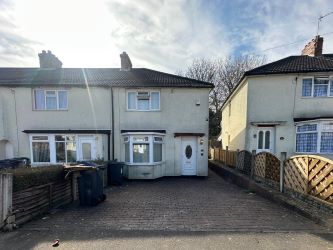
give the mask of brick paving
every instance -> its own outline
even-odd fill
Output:
[[[326,229],[286,208],[277,205],[255,194],[249,192],[225,181],[211,171],[208,178],[180,177],[167,177],[156,180],[146,181],[129,181],[121,187],[114,187],[106,189],[107,200],[95,207],[87,207],[71,206],[56,213],[48,215],[41,219],[33,221],[23,226],[22,230],[51,230],[55,229],[66,230],[91,230],[95,229],[108,230],[191,231],[203,231],[212,232],[216,231],[259,232],[326,231]]]

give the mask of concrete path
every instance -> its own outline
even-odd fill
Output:
[[[189,249],[245,249],[333,249],[333,234],[328,229],[318,225],[294,212],[270,202],[252,193],[226,182],[211,171],[208,178],[166,178],[150,181],[130,181],[121,187],[109,188],[106,192],[108,197],[106,201],[96,207],[84,208],[73,206],[29,223],[12,233],[8,233],[0,235],[0,249],[48,248],[53,239],[60,238],[62,248],[75,249],[83,249],[100,248],[111,249],[111,246],[118,249],[166,249],[170,248]]]

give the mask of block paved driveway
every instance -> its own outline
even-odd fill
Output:
[[[104,230],[166,231],[175,232],[179,231],[186,232],[219,232],[223,231],[236,232],[320,232],[328,230],[286,208],[280,206],[225,181],[211,171],[208,178],[180,177],[168,177],[150,181],[128,181],[123,187],[114,187],[106,189],[107,200],[95,207],[87,207],[71,206],[54,214],[48,215],[41,219],[33,221],[23,226],[21,230],[53,230],[70,231],[99,229]]]

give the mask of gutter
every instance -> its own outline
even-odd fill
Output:
[[[112,160],[114,160],[114,100],[113,93],[113,89],[111,86],[111,107],[112,105],[111,112],[111,127],[112,135],[111,133],[112,145]],[[110,136],[108,139],[108,160],[110,160]]]

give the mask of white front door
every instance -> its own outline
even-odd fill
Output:
[[[94,137],[90,137],[92,138],[80,138],[79,140],[78,155],[78,159],[81,161],[87,161],[96,159],[96,142]]]
[[[196,159],[197,149],[196,151],[197,145],[197,141],[196,137],[182,137],[182,175],[196,175]]]
[[[274,134],[275,128],[273,127],[259,127],[257,130],[257,152],[269,152],[273,153],[274,151]]]

